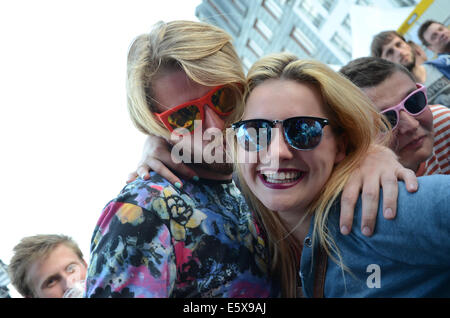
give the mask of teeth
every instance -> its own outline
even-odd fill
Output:
[[[296,180],[300,177],[302,173],[300,172],[283,172],[277,173],[270,172],[266,173],[262,173],[266,181],[272,183],[282,183],[291,182]]]

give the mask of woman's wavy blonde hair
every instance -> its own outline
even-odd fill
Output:
[[[241,62],[231,42],[231,36],[220,28],[205,23],[179,20],[166,23],[160,22],[155,25],[149,34],[140,35],[131,44],[128,55],[127,72],[127,103],[129,112],[134,125],[145,134],[152,134],[168,138],[169,132],[152,113],[155,109],[155,102],[153,98],[152,84],[158,77],[166,72],[177,70],[183,70],[191,80],[203,85],[210,86],[228,85],[237,109],[241,112],[245,80],[245,77]]]
[[[325,109],[332,129],[336,133],[341,135],[346,141],[346,156],[344,160],[337,164],[321,192],[313,199],[307,210],[307,215],[315,213],[312,243],[318,242],[330,257],[345,269],[338,250],[327,230],[327,218],[333,204],[341,192],[352,171],[356,168],[367,154],[369,147],[376,139],[377,143],[386,144],[390,137],[387,124],[363,92],[348,80],[325,65],[317,61],[311,60],[301,60],[290,54],[281,53],[267,56],[254,64],[249,71],[247,78],[247,91],[244,98],[246,102],[249,95],[257,86],[268,80],[290,80],[295,82],[312,84],[320,91]],[[271,258],[271,266],[272,274],[279,277],[282,283],[282,292],[284,297],[296,297],[296,290],[298,258],[298,248],[301,244],[289,232],[288,227],[282,222],[277,213],[266,208],[252,192],[246,183],[238,163],[236,168],[243,193],[247,200],[257,211],[267,233]],[[331,253],[336,252],[338,259]],[[380,134],[380,130],[387,133]]]

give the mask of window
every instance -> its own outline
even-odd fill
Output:
[[[330,41],[340,50],[349,58],[351,58],[351,47],[336,31]]]
[[[416,1],[414,0],[391,0],[395,6],[399,7],[403,7],[414,6],[416,5]]]
[[[341,24],[343,28],[351,34],[351,21],[350,14],[347,14],[342,23]]]
[[[263,2],[263,6],[268,12],[271,15],[278,21],[280,20],[283,12],[281,8],[273,1],[275,0],[264,0]]]
[[[217,15],[221,17],[225,23],[229,26],[230,30],[236,35],[240,34],[240,30],[238,26],[233,22],[235,21],[230,21],[230,19],[228,19],[227,14],[222,11],[222,10],[218,8],[214,2],[210,0],[207,1],[217,14]]]
[[[325,8],[327,12],[331,12],[333,8],[335,1],[333,0],[319,0],[319,1],[324,8]]]
[[[299,4],[299,8],[311,21],[317,28],[320,28],[324,21],[324,17],[320,14],[314,4],[311,0],[302,0]]]
[[[247,6],[244,4],[243,4],[241,0],[232,0],[231,2],[234,6],[240,13],[241,15],[245,16],[247,12]]]
[[[255,30],[259,33],[260,33],[263,38],[269,41],[270,40],[272,36],[272,32],[268,26],[262,21],[258,19],[256,19],[254,25]]]
[[[316,47],[300,29],[296,27],[294,27],[291,32],[290,35],[293,40],[310,56],[312,56],[316,51]]]
[[[372,0],[356,0],[355,4],[357,5],[366,6],[372,6],[373,4]]]
[[[250,39],[247,42],[246,46],[254,53],[257,58],[261,57],[264,53],[263,49],[254,41]]]

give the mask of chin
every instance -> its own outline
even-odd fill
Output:
[[[271,197],[267,195],[266,195],[263,200],[260,199],[266,208],[270,209],[270,210],[279,212],[288,211],[292,210],[296,208],[296,204],[289,202],[283,198]]]

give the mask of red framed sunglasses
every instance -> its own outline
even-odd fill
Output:
[[[416,84],[417,89],[412,92],[397,105],[389,108],[382,111],[381,114],[385,115],[391,124],[393,131],[398,125],[400,116],[399,112],[402,110],[406,111],[408,114],[415,117],[419,115],[425,110],[427,105],[428,105],[426,91],[426,87],[421,84],[417,83]]]
[[[195,128],[195,121],[199,120],[203,121],[205,116],[204,111],[205,104],[206,105],[219,115],[222,116],[226,116],[231,114],[235,106],[231,98],[229,98],[231,94],[225,86],[225,85],[215,87],[202,97],[179,105],[161,113],[153,113],[164,124],[167,129],[171,132],[178,128],[182,128],[186,129],[192,134]]]

